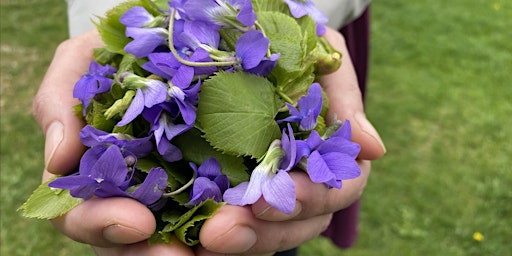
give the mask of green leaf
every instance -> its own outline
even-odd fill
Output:
[[[265,11],[277,11],[285,13],[289,13],[289,9],[287,5],[284,1],[280,0],[252,0],[253,7],[256,12]]]
[[[199,241],[199,231],[204,221],[212,217],[224,203],[218,203],[211,199],[209,199],[192,208],[187,208],[179,206],[173,207],[162,213],[162,221],[168,224],[158,232],[160,235],[159,239],[154,239],[155,242],[159,240],[168,242],[169,240],[170,234],[174,234],[179,240],[190,246],[196,245]]]
[[[201,165],[206,159],[213,157],[218,161],[221,167],[221,172],[227,175],[232,186],[235,186],[242,182],[249,180],[249,175],[246,170],[247,168],[244,164],[243,158],[224,154],[214,149],[201,135],[200,131],[196,129],[192,129],[187,132],[173,139],[173,144],[177,146],[182,152],[184,161],[193,162],[197,165]]]
[[[116,123],[116,121],[112,119],[108,119],[104,114],[106,110],[110,107],[111,103],[104,104],[94,99],[93,99],[89,105],[87,113],[86,118],[87,123],[93,126],[98,129],[109,132],[111,131]],[[109,99],[109,95],[106,93],[102,95]]]
[[[82,202],[83,202],[83,199],[72,197],[68,190],[56,189],[51,188],[47,185],[56,178],[52,178],[38,187],[21,207],[18,208],[18,211],[22,211],[22,215],[27,218],[50,219],[58,217],[66,213]]]
[[[96,48],[92,51],[95,53],[93,53],[95,61],[102,65],[111,64],[115,63],[119,60],[117,60],[120,55],[109,51],[104,48]]]
[[[295,101],[296,101],[302,96],[306,94],[307,90],[314,81],[316,77],[315,78],[314,70],[315,70],[313,65],[311,65],[299,72],[288,73],[282,74],[278,79],[278,88],[284,92],[288,97]]]
[[[174,232],[177,238],[184,243],[190,246],[193,246],[199,243],[199,232],[202,226],[206,220],[212,217],[215,213],[223,204],[215,202],[214,200],[208,199],[192,209],[188,212],[181,216],[186,217],[191,216],[184,224],[179,226]]]
[[[152,0],[157,8],[162,9],[160,10],[165,10],[169,9],[169,1],[167,0]]]
[[[229,50],[234,51],[235,49],[236,44],[239,38],[243,33],[240,30],[232,28],[222,28],[218,30],[223,41],[222,42],[226,44],[226,46]]]
[[[231,73],[220,72],[204,82],[200,95],[197,113],[197,122],[205,134],[204,136],[212,146],[222,152],[236,156],[248,156],[259,158],[266,152],[271,142],[280,137],[280,130],[274,118],[281,104],[275,94],[273,84],[263,77],[241,72]]]
[[[308,15],[306,15],[297,20],[297,21],[300,26],[302,30],[303,38],[303,42],[304,52],[306,56],[308,55],[316,48],[319,38],[316,33],[316,22]]]
[[[121,4],[112,9],[107,12],[105,17],[100,17],[98,22],[95,24],[102,39],[105,44],[105,49],[111,52],[120,54],[124,53],[124,46],[131,40],[125,36],[125,26],[119,21],[121,16],[129,9],[134,6],[135,6],[139,3],[134,1],[130,1]]]
[[[295,19],[285,14],[277,12],[258,12],[258,21],[262,27],[265,34],[270,40],[270,50],[274,53],[280,53],[276,69],[281,69],[290,72],[296,71],[301,69],[305,56],[302,37],[302,30],[301,28]]]

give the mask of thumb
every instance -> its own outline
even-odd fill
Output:
[[[79,139],[79,133],[84,124],[74,113],[73,107],[80,102],[73,98],[72,94],[74,85],[81,75],[86,71],[93,56],[93,48],[101,46],[101,42],[97,32],[93,31],[83,35],[66,41],[60,44],[48,69],[33,102],[33,115],[45,135],[45,169],[54,174],[63,174],[67,173],[76,167],[83,152],[84,148]]]
[[[352,140],[361,145],[361,150],[359,158],[369,160],[379,159],[387,152],[380,136],[372,124],[367,120],[364,109],[361,92],[358,84],[356,74],[342,35],[332,29],[328,29],[325,37],[334,47],[342,53],[342,65],[337,71],[331,74],[323,76],[320,81],[327,95],[329,102],[329,110],[328,117],[332,119],[335,115],[339,120],[343,121],[347,119],[351,121],[352,131]]]

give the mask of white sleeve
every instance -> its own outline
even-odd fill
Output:
[[[326,24],[329,26],[337,29],[349,23],[360,16],[364,11],[369,4],[370,4],[371,0],[312,0],[319,9],[329,18],[329,22]]]
[[[68,7],[68,21],[70,38],[88,31],[94,28],[93,20],[97,20],[97,16],[101,17],[105,15],[106,11],[114,7],[120,3],[127,0],[66,0]]]

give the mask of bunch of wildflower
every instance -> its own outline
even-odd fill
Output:
[[[130,197],[148,206],[162,225],[154,240],[168,242],[171,233],[190,246],[198,243],[198,227],[224,203],[242,206],[252,204],[262,197],[273,207],[289,215],[295,207],[295,185],[288,172],[303,169],[314,183],[324,183],[327,187],[341,189],[343,180],[359,177],[360,171],[355,159],[361,148],[351,140],[351,130],[349,121],[342,123],[327,115],[326,100],[315,78],[338,69],[341,57],[321,36],[325,31],[326,17],[309,1],[277,0],[270,4],[263,0],[181,0],[165,1],[135,0],[118,5],[96,24],[106,47],[95,50],[95,60],[74,87],[73,96],[82,101],[76,112],[87,122],[80,135],[81,142],[88,147],[76,173],[51,180],[47,188],[69,191],[69,195],[51,195],[53,201],[67,203],[67,207],[37,216],[49,218],[63,214],[81,201],[70,201],[76,197],[85,200],[95,197]],[[326,123],[327,118],[332,120],[330,127]],[[33,207],[30,203],[24,209]]]

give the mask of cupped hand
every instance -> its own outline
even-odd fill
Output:
[[[343,37],[333,30],[328,30],[327,37],[331,43],[343,53],[343,66],[336,73],[323,77],[321,82],[329,97],[331,114],[336,113],[340,120],[350,119],[352,125],[353,139],[362,146],[359,163],[362,170],[361,176],[356,179],[344,181],[342,190],[328,189],[323,185],[312,183],[304,172],[296,171],[290,173],[296,184],[297,192],[297,207],[291,215],[285,215],[270,207],[262,199],[251,207],[223,206],[216,215],[205,223],[200,234],[201,245],[194,250],[176,241],[170,245],[149,246],[145,240],[154,232],[156,224],[153,215],[146,207],[131,199],[122,198],[95,199],[84,202],[65,215],[51,221],[56,228],[74,240],[92,245],[98,255],[151,255],[156,254],[185,255],[221,255],[226,253],[248,255],[271,255],[275,252],[295,247],[319,235],[328,225],[333,212],[345,208],[360,197],[370,171],[370,160],[379,158],[386,152],[378,134],[365,116],[361,97],[354,71],[344,44]],[[33,109],[35,118],[45,135],[45,171],[42,179],[48,179],[51,175],[69,173],[77,166],[80,158],[85,149],[79,139],[79,133],[84,124],[73,112],[73,106],[79,102],[71,97],[74,84],[87,69],[92,57],[92,48],[101,47],[102,43],[96,30],[66,41],[59,46],[34,101]]]
[[[384,155],[386,150],[380,137],[376,130],[365,116],[362,98],[357,79],[343,36],[334,30],[328,29],[326,37],[331,44],[342,53],[342,65],[338,71],[332,74],[322,77],[320,81],[329,99],[329,116],[336,116],[338,120],[351,120],[353,140],[361,145],[361,151],[358,157],[358,163],[362,173],[358,178],[344,181],[342,189],[329,189],[323,184],[312,183],[306,173],[301,171],[289,172],[295,183],[297,199],[296,206],[292,214],[287,215],[273,208],[262,199],[250,207],[239,208],[232,206],[227,206],[221,209],[212,219],[208,220],[202,228],[200,236],[202,245],[207,249],[219,253],[227,253],[247,255],[262,255],[266,253],[285,250],[296,247],[305,242],[317,236],[327,228],[333,213],[349,206],[361,197],[369,175],[371,167],[370,160],[378,159]],[[218,255],[210,252],[203,255]]]
[[[68,40],[59,45],[33,102],[33,113],[36,120],[45,135],[45,170],[43,174],[43,181],[54,175],[61,175],[69,173],[78,166],[79,161],[85,149],[79,139],[79,134],[84,124],[74,113],[73,107],[80,102],[72,97],[73,87],[76,82],[87,69],[93,58],[92,52],[94,48],[103,47],[102,42],[97,31],[92,31]],[[79,205],[63,216],[52,220],[52,224],[64,234],[76,241],[92,245],[98,255],[194,255],[193,251],[185,245],[178,242],[168,246],[148,246],[146,241],[155,230],[156,222],[152,214],[147,207],[132,199],[124,198],[110,198],[106,199],[94,199],[88,200]]]

